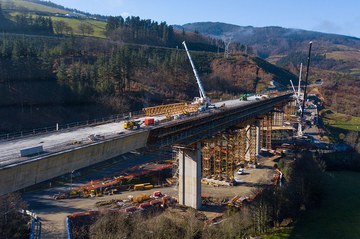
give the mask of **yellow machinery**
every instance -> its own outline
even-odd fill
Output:
[[[125,121],[124,122],[124,129],[132,129],[130,130],[136,129],[140,129],[140,125],[139,121],[129,120]]]

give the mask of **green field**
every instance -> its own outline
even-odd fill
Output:
[[[58,17],[54,16],[56,13],[65,14],[70,12],[38,4],[21,0],[14,0],[12,6],[8,5],[7,1],[0,0],[4,7],[4,9],[10,8],[10,16],[14,17],[19,14],[29,13],[34,16],[44,13],[52,15],[51,18],[53,22],[58,21],[63,21],[67,23],[73,30],[73,35],[82,35],[78,27],[82,23],[87,23],[91,25],[94,29],[94,33],[89,36],[105,38],[105,32],[106,22],[90,19],[79,19],[63,17]],[[12,10],[15,6],[16,10]]]
[[[329,239],[336,238],[347,239],[360,238],[360,172],[352,172],[344,171],[342,172],[328,172],[326,188],[326,196],[320,208],[304,211],[293,227],[289,227],[279,231],[271,235],[260,237],[264,239]]]
[[[65,14],[70,12],[59,9],[50,7],[35,3],[25,1],[21,0],[16,0],[8,1],[0,0],[0,4],[1,2],[3,4],[3,8],[6,9],[9,7],[7,2],[10,2],[14,4],[17,9],[25,9],[28,11],[34,11],[48,13],[60,13]]]
[[[360,238],[360,173],[343,171],[345,172],[331,172],[330,171],[326,188],[327,195],[321,207],[315,210],[311,210],[304,212],[290,234],[289,238],[312,238],[317,239],[340,238],[345,239]]]
[[[105,32],[106,22],[93,20],[91,19],[79,19],[60,17],[51,17],[53,21],[53,22],[58,21],[63,21],[67,23],[73,29],[74,33],[74,35],[81,35],[81,33],[78,28],[81,23],[86,23],[90,24],[93,28],[94,29],[94,33],[91,36],[104,38],[105,36]]]
[[[321,115],[322,113],[323,120],[325,124],[334,128],[339,128],[339,129],[355,131],[360,131],[360,117],[349,116],[344,114],[333,112],[322,112]]]

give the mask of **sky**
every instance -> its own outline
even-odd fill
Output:
[[[270,26],[276,26],[332,33],[360,37],[360,0],[304,0],[300,1],[288,0],[182,0],[178,1],[170,0],[50,0],[53,2],[71,8],[75,8],[82,11],[96,14],[127,17],[128,16],[138,16],[143,19],[151,19],[159,22],[164,21],[168,24],[174,25],[175,24],[182,25],[188,23],[209,21],[214,22],[221,22],[233,24],[241,26],[253,26],[257,27]]]

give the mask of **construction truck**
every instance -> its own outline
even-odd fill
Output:
[[[140,129],[140,122],[138,121],[131,120],[127,120],[125,121],[124,122],[124,129],[129,129],[131,130],[136,129],[134,130]]]
[[[185,41],[181,43],[183,44],[185,49],[191,65],[197,82],[199,89],[199,97],[194,97],[194,99],[192,103],[195,104],[199,105],[199,111],[203,111],[207,109],[211,104],[211,100],[206,94],[201,81],[194,64],[192,60],[191,56],[189,52],[186,44]]]

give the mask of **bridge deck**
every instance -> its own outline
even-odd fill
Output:
[[[126,137],[127,135],[136,133],[140,131],[133,131],[123,129],[123,121],[120,122],[110,123],[102,125],[90,126],[64,131],[65,130],[39,135],[35,135],[8,141],[4,141],[0,142],[0,168],[11,165],[33,160],[37,156],[31,157],[20,157],[20,149],[38,146],[43,146],[45,152],[42,156],[66,150],[93,143],[93,141],[88,137],[91,135],[100,135],[97,139],[98,141],[111,139],[117,137]],[[214,110],[199,114],[193,117],[170,121],[165,123],[163,123],[156,127],[143,127],[139,130],[141,131],[154,129],[159,129],[166,134],[166,130],[170,129],[172,135],[174,132],[174,126],[187,122],[195,121],[204,118],[208,117],[215,113],[219,112],[219,110]],[[238,108],[242,106],[246,107],[248,105],[257,104],[260,102],[250,97],[248,101],[244,101],[234,100],[218,102],[214,105],[218,108],[225,102],[226,109]],[[157,116],[156,119],[164,119],[164,116]],[[140,120],[144,120],[144,118],[140,118]],[[191,127],[190,123],[187,127]],[[184,130],[184,128],[178,130]]]

